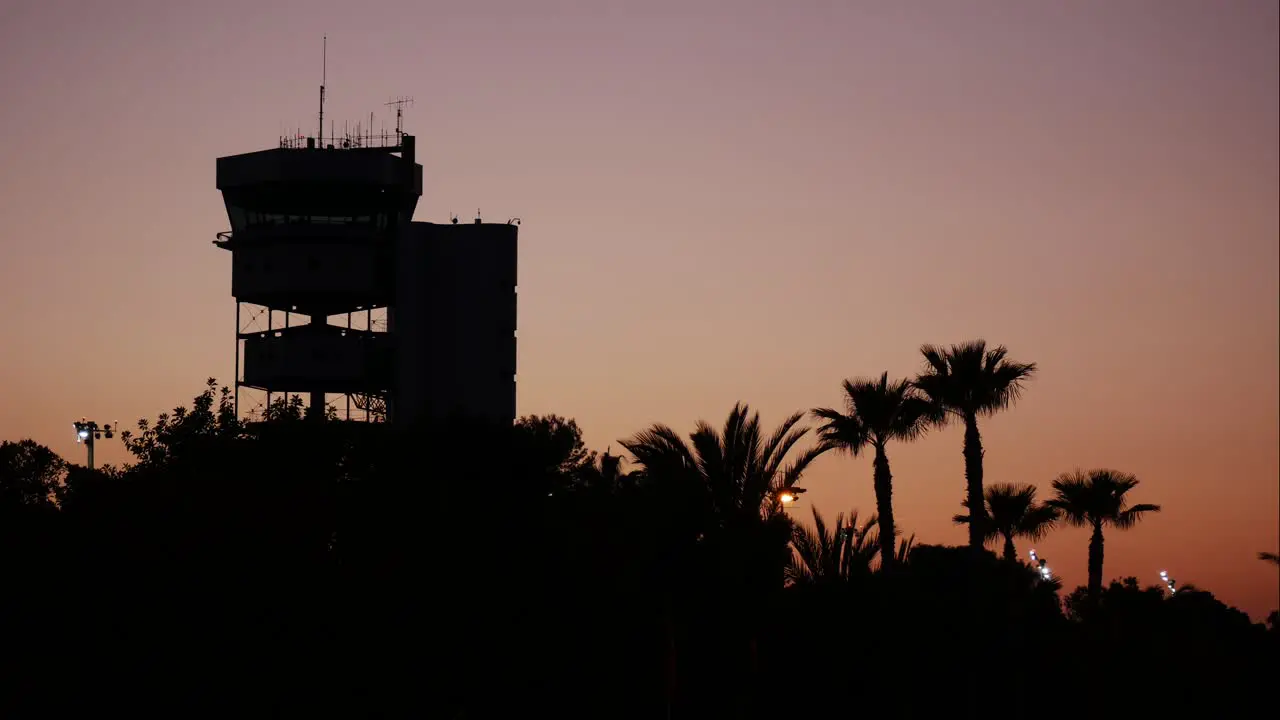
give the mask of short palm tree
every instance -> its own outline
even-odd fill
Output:
[[[737,596],[734,612],[746,626],[753,669],[757,661],[756,626],[764,606],[761,598],[772,587],[781,587],[788,559],[791,522],[782,509],[781,490],[795,486],[813,460],[829,448],[820,444],[800,453],[789,463],[786,456],[808,432],[808,427],[797,427],[804,413],[794,413],[766,437],[760,426],[758,413],[750,414],[747,405],[740,403],[733,407],[721,431],[700,420],[687,442],[669,426],[658,423],[620,443],[634,456],[639,479],[670,491],[680,505],[692,504],[697,514],[696,523],[707,546],[718,548],[717,564],[721,572],[730,573],[746,586],[747,596]]]
[[[629,485],[628,481],[632,479],[632,474],[623,470],[624,459],[618,455],[613,455],[610,449],[578,467],[573,469],[574,479],[577,486],[587,490],[603,494],[610,494],[618,492]]]
[[[738,403],[731,411],[721,431],[700,420],[688,444],[669,426],[657,424],[620,443],[633,455],[641,473],[645,477],[683,478],[700,487],[708,503],[714,525],[723,528],[745,521],[767,520],[783,513],[778,496],[782,489],[794,487],[810,464],[828,448],[817,446],[799,454],[793,462],[786,463],[787,455],[808,432],[808,427],[796,427],[804,414],[799,411],[788,418],[767,437],[763,434],[758,413],[750,415],[748,405]]]
[[[1088,592],[1095,598],[1102,589],[1104,549],[1103,526],[1110,525],[1121,530],[1132,528],[1146,513],[1160,512],[1160,505],[1148,504],[1128,505],[1127,494],[1140,483],[1132,474],[1104,469],[1097,469],[1086,472],[1078,471],[1064,474],[1052,482],[1057,495],[1046,503],[1061,512],[1063,519],[1072,525],[1092,528],[1088,557]]]
[[[983,529],[984,543],[1003,537],[1003,558],[1013,561],[1017,557],[1014,542],[1015,537],[1024,537],[1037,541],[1055,525],[1059,513],[1055,507],[1035,502],[1036,488],[1031,485],[995,484],[985,488],[985,525]],[[952,519],[958,524],[974,524],[969,514],[958,514]]]
[[[985,511],[983,504],[983,449],[977,421],[978,417],[992,415],[1011,406],[1021,394],[1024,384],[1037,372],[1035,363],[1017,363],[1008,359],[1006,347],[988,348],[984,340],[979,339],[947,348],[930,345],[921,346],[921,352],[926,362],[926,368],[915,380],[915,385],[933,407],[935,420],[941,425],[955,418],[963,422],[965,429],[963,450],[967,491],[966,505],[975,519],[981,521]],[[972,548],[984,547],[983,522],[969,523],[969,543]]]
[[[853,578],[871,574],[871,564],[878,552],[878,545],[871,533],[877,521],[875,514],[859,525],[857,510],[850,511],[847,524],[843,512],[837,515],[835,526],[830,532],[821,514],[815,506],[812,510],[814,522],[812,529],[797,523],[793,526],[792,544],[796,557],[787,570],[787,579],[794,585],[824,585],[850,582]]]
[[[929,404],[919,396],[909,380],[889,382],[886,372],[877,379],[860,378],[844,381],[843,387],[846,409],[817,408],[811,412],[824,423],[819,430],[823,446],[840,449],[856,456],[869,447],[874,449],[873,476],[878,518],[881,567],[887,569],[893,566],[897,557],[895,550],[896,531],[892,505],[892,476],[886,448],[890,441],[911,441],[921,436],[932,418]]]
[[[915,547],[915,535],[913,534],[906,538],[899,540],[895,558],[895,562],[899,565],[907,563]]]

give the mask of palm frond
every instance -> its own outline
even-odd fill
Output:
[[[1018,363],[1006,362],[988,369],[991,392],[990,402],[978,412],[990,415],[1010,407],[1021,397],[1027,383],[1036,373],[1038,366],[1034,363]]]
[[[857,510],[851,511],[847,523],[844,513],[838,513],[834,527],[830,531],[821,513],[813,507],[813,528],[795,524],[792,533],[793,560],[787,571],[787,578],[794,584],[825,584],[849,581],[857,575],[868,573],[878,548],[868,541],[868,525],[857,526]]]
[[[741,508],[750,493],[748,486],[752,473],[751,464],[758,461],[761,444],[758,413],[750,416],[748,406],[737,402],[727,418],[721,434],[715,439],[719,449],[718,454],[722,460],[724,479],[729,481],[727,487],[733,487],[734,507]]]
[[[902,441],[913,441],[926,434],[931,425],[936,425],[941,416],[935,407],[914,393],[914,389],[904,379],[895,390],[900,404],[896,415],[892,420],[890,438]]]
[[[763,458],[766,464],[763,470],[764,474],[771,476],[777,474],[786,456],[793,448],[809,431],[808,427],[795,427],[804,417],[804,412],[796,412],[781,423],[765,444]]]
[[[775,479],[775,483],[770,489],[775,490],[795,486],[809,465],[820,456],[831,449],[829,446],[818,444],[805,451],[791,463],[783,466],[769,476]]]
[[[896,560],[899,565],[905,564],[909,559],[911,553],[914,548],[915,535],[913,534],[904,540],[900,540],[896,552]]]
[[[1056,507],[1036,502],[1037,489],[1031,485],[1017,485],[1005,483],[997,483],[987,487],[984,493],[987,520],[990,526],[984,534],[988,541],[998,536],[1009,537],[1027,537],[1034,540],[1041,538],[1057,521],[1060,512]]]
[[[793,555],[790,562],[784,571],[786,579],[794,584],[808,582],[814,579],[813,568],[821,566],[821,538],[817,531],[796,522],[792,528],[791,540]]]
[[[946,350],[940,346],[928,344],[925,344],[920,347],[920,351],[926,362],[928,370],[937,375],[944,376],[950,373],[949,362]]]
[[[1128,529],[1132,527],[1147,513],[1155,513],[1161,510],[1160,506],[1155,504],[1138,504],[1116,514],[1115,518],[1112,520],[1112,524],[1119,529]]]
[[[1060,518],[1073,525],[1111,524],[1120,529],[1129,529],[1146,514],[1160,511],[1159,505],[1141,504],[1128,508],[1128,494],[1141,483],[1131,474],[1108,469],[1095,469],[1086,473],[1078,470],[1061,476],[1052,483],[1057,495],[1046,504],[1062,512]]]
[[[1055,527],[1060,514],[1057,508],[1042,504],[1029,508],[1017,527],[1017,535],[1036,541],[1040,540],[1051,530]]]
[[[1273,563],[1273,564],[1280,565],[1280,554],[1267,552],[1259,552],[1257,557],[1261,560]]]
[[[732,474],[727,465],[720,435],[716,430],[704,422],[699,422],[690,437],[699,479],[708,490],[715,511],[723,517],[735,509],[736,504],[734,499],[740,495],[740,489],[737,484],[739,479]],[[718,478],[718,483],[707,482],[707,478]]]
[[[854,510],[850,514],[849,520],[844,529],[846,541],[844,550],[845,556],[844,577],[851,577],[854,572],[869,572],[873,561],[879,551],[879,546],[872,541],[871,531],[878,522],[878,516],[874,513],[860,526],[857,522],[858,511]]]
[[[988,348],[985,340],[979,339],[949,346],[921,345],[920,352],[925,361],[925,368],[913,382],[935,409],[935,423],[944,421],[941,411],[952,415],[988,415],[1007,408],[1019,398],[1027,382],[1033,377],[1037,370],[1035,363],[1017,363],[1008,359],[1008,350],[1003,346]]]
[[[813,410],[814,417],[825,421],[819,431],[822,439],[856,455],[870,442],[896,440],[910,441],[917,438],[924,433],[934,410],[926,400],[918,394],[911,382],[906,380],[890,381],[887,372],[876,378],[861,378],[845,380],[843,384],[847,411],[841,412],[826,407]]]
[[[826,534],[825,521],[815,506],[812,510],[814,518],[814,525],[812,529],[799,523],[792,524],[792,548],[795,556],[788,570],[788,577],[794,582],[803,582],[816,580],[815,569],[821,568],[823,563],[822,559]]]
[[[813,416],[823,422],[818,431],[820,440],[824,444],[848,453],[856,457],[868,446],[870,434],[866,425],[856,414],[846,415],[840,411],[830,408],[817,408],[811,411]]]
[[[666,425],[656,425],[621,443],[633,456],[640,472],[647,476],[677,477],[701,488],[710,503],[711,522],[716,527],[742,526],[743,522],[771,522],[782,516],[775,496],[778,489],[796,486],[809,464],[831,446],[821,443],[788,460],[808,432],[808,428],[797,426],[804,416],[803,412],[795,412],[767,435],[762,430],[758,413],[753,413],[745,403],[736,403],[719,429],[699,420],[687,443]]]
[[[930,406],[929,421],[939,427],[946,425],[952,417],[958,417],[957,406],[948,395],[953,385],[946,350],[936,345],[921,345],[920,351],[925,360],[925,370],[912,380],[912,384],[920,395]]]
[[[1091,524],[1091,503],[1090,498],[1091,488],[1088,476],[1082,471],[1078,470],[1060,475],[1051,484],[1057,495],[1046,503],[1059,511],[1063,520],[1071,525],[1083,527]]]

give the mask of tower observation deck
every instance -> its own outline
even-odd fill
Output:
[[[411,221],[422,190],[422,166],[415,162],[415,136],[399,133],[321,146],[314,138],[281,141],[279,148],[217,158],[217,186],[223,196],[231,229],[218,234],[215,245],[232,252],[232,294],[236,301],[236,411],[252,418],[256,407],[241,408],[241,390],[260,398],[257,408],[271,408],[273,397],[308,396],[308,416],[424,424],[456,416],[505,423],[515,420],[517,225],[511,223],[437,224]]]

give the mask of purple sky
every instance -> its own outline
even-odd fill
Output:
[[[918,370],[917,346],[986,337],[1043,369],[1018,408],[985,424],[988,481],[1048,483],[1059,471],[1109,465],[1142,478],[1136,499],[1166,507],[1135,530],[1108,536],[1106,574],[1155,582],[1162,568],[1258,615],[1280,606],[1276,571],[1253,559],[1259,550],[1280,551],[1280,336],[1277,3],[1263,0],[1008,2],[326,2],[8,2],[0,6],[0,297],[9,318],[0,351],[0,438],[31,437],[78,461],[69,423],[83,415],[130,423],[190,400],[207,376],[232,376],[234,318],[228,256],[209,243],[228,224],[214,182],[214,157],[273,146],[282,128],[314,127],[322,34],[328,33],[328,118],[393,120],[382,103],[399,94],[416,97],[405,127],[418,135],[426,188],[417,219],[521,216],[519,411],[575,416],[597,450],[658,420],[687,431],[699,417],[719,423],[739,398],[760,409],[770,426],[795,409],[837,404],[843,377]],[[960,431],[953,429],[892,449],[898,522],[924,542],[961,542],[965,532],[950,525],[963,491]],[[873,508],[870,460],[829,456],[814,466],[799,514]],[[1037,547],[1072,586],[1083,582],[1087,533],[1064,529]],[[104,460],[124,460],[119,444],[103,445]]]

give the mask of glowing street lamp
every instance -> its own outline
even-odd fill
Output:
[[[100,428],[96,422],[83,419],[81,421],[73,423],[77,436],[77,443],[85,443],[87,450],[87,463],[90,470],[94,469],[94,452],[95,440],[105,438],[110,439],[114,437],[113,424],[105,424]]]
[[[780,489],[775,492],[776,499],[782,505],[784,509],[794,504],[797,500],[799,495],[807,491],[803,488],[796,487],[785,487]]]
[[[1171,595],[1177,592],[1176,585],[1176,581],[1170,577],[1167,571],[1163,570],[1160,573],[1161,580],[1165,583],[1168,588]]]

